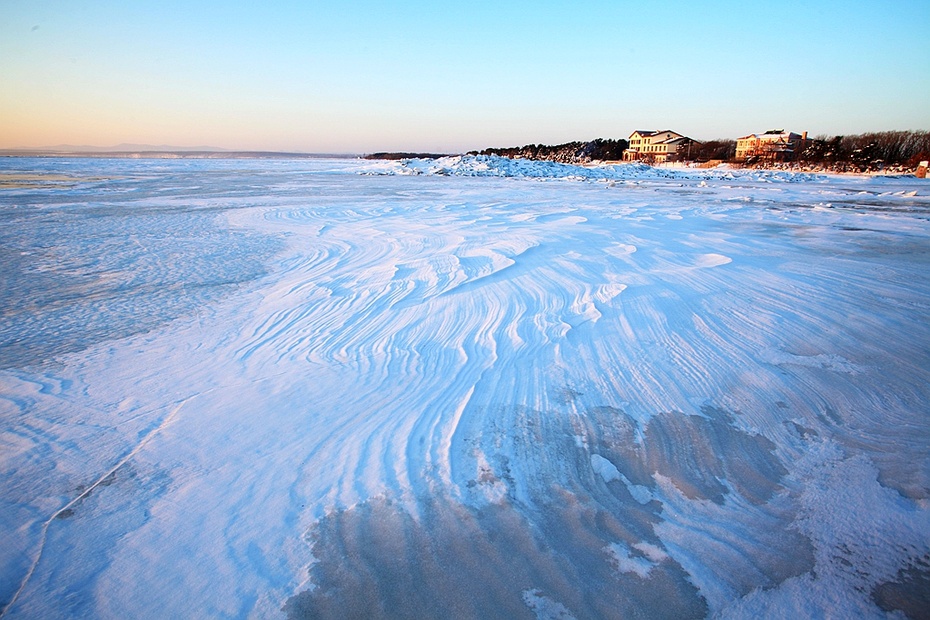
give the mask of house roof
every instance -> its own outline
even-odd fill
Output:
[[[638,134],[644,137],[648,137],[665,133],[669,133],[674,134],[678,136],[682,136],[682,134],[668,129],[663,130],[638,130],[634,131],[632,135]]]
[[[670,138],[662,141],[656,144],[674,144],[691,141],[692,142],[699,143],[699,141],[686,137],[682,136],[677,138]]]
[[[787,132],[783,130],[770,130],[763,133],[757,133],[751,134],[738,138],[738,140],[755,139],[767,140],[776,139],[797,139],[802,137],[801,135],[793,132]]]

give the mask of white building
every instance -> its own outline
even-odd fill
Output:
[[[697,141],[670,130],[650,131],[637,130],[629,138],[629,148],[623,152],[623,161],[640,161],[660,163],[668,161],[674,161],[687,158],[689,147]]]
[[[775,161],[793,160],[794,155],[805,148],[807,141],[807,132],[800,134],[779,129],[775,129],[763,133],[747,135],[737,139],[736,152],[736,159],[747,159],[753,157]]]

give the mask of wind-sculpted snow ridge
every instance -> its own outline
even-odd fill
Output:
[[[323,617],[601,618],[924,617],[930,567],[930,191],[917,179],[820,178],[788,183],[746,173],[674,171],[616,167],[630,182],[593,175],[590,182],[539,182],[530,175],[373,174],[370,161],[5,160],[0,171],[73,178],[57,185],[27,184],[1,193],[0,400],[0,613],[4,618]],[[536,166],[476,159],[441,166]]]
[[[825,177],[821,175],[770,170],[688,169],[678,169],[654,167],[640,163],[628,163],[612,165],[584,166],[554,162],[507,158],[493,155],[478,155],[474,156],[455,156],[432,159],[407,159],[367,165],[363,174],[390,175],[425,175],[483,177],[500,177],[608,181],[679,179],[684,180],[750,180],[762,182],[805,182],[822,181]]]

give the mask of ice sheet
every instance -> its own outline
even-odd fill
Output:
[[[5,159],[0,170],[38,177],[37,183],[0,192],[0,605],[6,618],[283,616],[648,617],[872,616],[920,609],[930,564],[930,187],[912,177],[874,178],[715,170],[657,170],[637,165],[589,168],[484,157],[399,162],[211,160],[158,161]]]

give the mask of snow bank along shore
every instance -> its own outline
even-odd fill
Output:
[[[31,179],[0,191],[0,606],[4,618],[137,617],[452,617],[601,618],[918,617],[925,609],[930,557],[930,185],[913,178],[869,178],[754,171],[670,170],[631,165],[590,168],[488,157],[393,162],[214,160],[1,160],[0,172]]]
[[[581,166],[554,162],[523,159],[513,159],[491,155],[453,156],[434,159],[410,159],[371,163],[366,168],[364,174],[402,175],[422,175],[533,178],[550,179],[593,180],[674,179],[732,180],[737,178],[758,181],[807,182],[825,178],[821,175],[773,170],[733,170],[728,168],[702,169],[655,167],[640,163],[629,163],[613,165]]]

